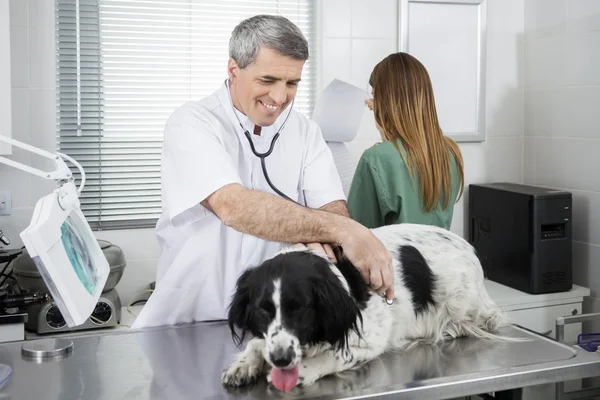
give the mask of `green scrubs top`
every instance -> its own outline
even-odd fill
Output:
[[[459,172],[455,158],[451,155],[452,193],[448,207],[443,209],[445,197],[441,196],[440,204],[429,212],[425,212],[421,205],[422,201],[419,192],[419,182],[412,183],[408,168],[395,146],[389,141],[384,141],[364,151],[358,163],[348,196],[348,207],[353,219],[367,227],[371,228],[400,223],[413,223],[438,226],[449,230],[451,225],[454,207],[454,202],[458,195],[460,189]],[[398,139],[399,146],[404,155],[407,153]]]

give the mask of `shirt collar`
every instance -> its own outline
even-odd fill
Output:
[[[223,83],[221,88],[218,93],[218,96],[223,106],[228,117],[237,129],[241,124],[251,133],[253,133],[255,125],[247,116],[235,108],[232,103],[229,96],[227,84],[227,79]],[[277,119],[273,125],[266,127],[262,127],[260,136],[254,135],[250,136],[256,139],[262,138],[270,140],[279,130],[290,111],[289,106],[284,111]],[[285,125],[287,126],[290,123],[289,118]],[[239,128],[237,131],[243,135]]]

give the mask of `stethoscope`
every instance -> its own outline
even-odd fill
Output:
[[[264,177],[269,185],[276,193],[282,197],[295,203],[297,203],[282,192],[273,184],[268,175],[266,167],[265,160],[272,152],[275,144],[291,113],[294,103],[293,99],[288,114],[278,131],[274,136],[271,142],[269,150],[263,153],[260,153],[256,151],[255,147],[250,134],[247,129],[245,129],[238,117],[231,98],[231,94],[229,88],[229,79],[226,79],[225,83],[228,95],[233,112],[249,143],[253,154],[261,160],[261,165]]]

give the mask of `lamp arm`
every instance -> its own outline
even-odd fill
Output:
[[[77,161],[65,154],[59,152],[53,153],[46,151],[8,137],[0,135],[0,142],[4,142],[49,159],[54,163],[55,169],[52,171],[44,171],[15,161],[2,156],[0,156],[0,163],[10,166],[46,179],[60,181],[66,180],[68,181],[73,180],[72,174],[63,159],[63,158],[73,163],[79,170],[81,174],[81,184],[77,191],[79,196],[85,184],[85,173],[82,167]]]

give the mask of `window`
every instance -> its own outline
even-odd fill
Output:
[[[312,110],[316,88],[318,58],[315,36],[315,0],[56,0],[57,78],[57,110],[58,148],[81,163],[86,173],[86,184],[80,200],[83,213],[94,230],[154,226],[161,210],[160,187],[160,157],[164,124],[173,110],[185,102],[205,97],[218,89],[226,77],[229,38],[234,26],[246,17],[263,13],[284,15],[299,26],[309,42],[311,56],[305,65],[295,104],[296,109],[309,116]],[[75,179],[79,182],[79,172],[74,168]]]

